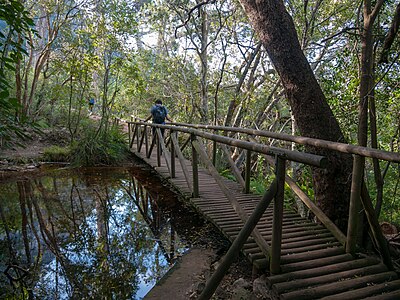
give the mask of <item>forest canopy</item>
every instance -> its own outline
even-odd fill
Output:
[[[66,127],[72,144],[80,135],[80,130],[87,126],[88,110],[88,99],[95,98],[95,113],[102,117],[100,125],[87,140],[93,140],[92,136],[109,136],[107,120],[114,116],[126,119],[133,115],[145,118],[155,99],[162,99],[173,119],[179,122],[212,124],[247,127],[293,134],[300,134],[286,88],[258,33],[251,24],[242,6],[253,1],[198,1],[66,0],[2,0],[0,6],[0,123],[0,135],[2,146],[12,145],[17,136],[23,136],[27,127],[43,128]],[[281,2],[293,22],[300,46],[346,141],[352,144],[359,144],[359,108],[364,79],[368,77],[365,90],[369,104],[366,146],[398,152],[400,147],[400,47],[399,30],[400,2],[393,1],[349,1],[296,0],[292,1],[263,1],[270,4]],[[378,166],[371,161],[366,161],[365,179],[370,189],[372,198],[383,204],[386,220],[400,219],[394,208],[399,206],[399,166],[382,162]],[[363,71],[363,49],[368,49],[368,74]],[[299,180],[308,174],[308,170],[298,170]],[[384,189],[390,197],[383,200],[380,191]],[[292,49],[280,49],[283,53]],[[264,141],[271,144],[275,141]]]

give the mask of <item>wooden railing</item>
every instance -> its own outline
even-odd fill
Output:
[[[266,137],[294,143],[301,145],[310,146],[336,151],[343,153],[353,154],[353,163],[352,186],[351,190],[348,229],[347,237],[343,236],[340,237],[335,234],[329,223],[322,220],[326,216],[317,210],[315,204],[302,193],[291,179],[287,177],[287,183],[297,195],[305,204],[333,234],[337,237],[340,242],[345,243],[346,248],[346,252],[354,254],[356,250],[358,217],[361,204],[361,200],[374,239],[379,248],[382,257],[385,264],[391,269],[393,269],[387,242],[382,233],[372,203],[365,185],[363,182],[363,176],[356,170],[360,170],[359,165],[366,163],[359,157],[377,159],[396,163],[400,163],[400,153],[385,151],[372,148],[353,145],[299,136],[295,136],[282,133],[234,127],[227,127],[197,124],[173,123],[176,125],[206,130],[220,131],[247,134],[251,140],[256,141],[250,137],[253,136]]]
[[[345,236],[337,227],[306,195],[285,172],[286,161],[294,161],[312,166],[324,168],[327,162],[326,158],[318,155],[267,146],[256,141],[254,137],[267,137],[308,146],[318,147],[351,154],[355,157],[354,164],[358,163],[357,156],[368,157],[399,163],[400,159],[400,154],[375,149],[328,141],[265,131],[241,128],[179,123],[171,123],[164,125],[147,123],[138,118],[129,123],[129,140],[130,148],[136,141],[136,151],[141,152],[144,146],[146,155],[150,157],[155,146],[157,150],[157,164],[161,167],[161,154],[162,152],[171,177],[175,178],[175,165],[177,157],[182,169],[187,183],[193,197],[199,197],[200,191],[198,179],[198,169],[199,159],[212,175],[242,220],[245,224],[218,269],[213,275],[212,280],[219,283],[236,254],[251,234],[260,248],[266,256],[270,258],[270,269],[272,273],[278,273],[280,269],[280,258],[282,233],[283,201],[284,183],[286,182],[303,202],[346,248],[350,253],[353,248],[347,246],[356,244],[354,236]],[[215,167],[215,158],[218,144],[226,154],[228,152],[226,145],[237,147],[246,150],[245,176],[243,178],[234,162],[227,157],[233,173],[238,182],[242,185],[245,192],[249,194],[250,186],[250,160],[252,153],[256,152],[267,157],[268,161],[275,164],[275,179],[252,214],[248,216],[241,208],[232,192],[224,186]],[[379,246],[383,260],[388,267],[392,268],[390,257],[386,241],[382,234],[370,200],[363,199],[362,203],[366,212],[371,229]],[[271,245],[267,244],[255,227],[264,212],[272,201],[274,200],[273,230]],[[190,143],[191,147],[192,178],[185,162],[183,151]],[[211,141],[213,145],[213,153],[210,159],[200,138]],[[242,140],[218,134],[216,132],[239,133],[249,140]],[[180,146],[177,136],[178,132],[188,136]],[[350,210],[349,227],[353,219],[357,220],[356,212]],[[168,131],[166,142],[161,130]],[[353,173],[353,183],[361,178],[355,178]],[[352,201],[356,198],[353,194]]]

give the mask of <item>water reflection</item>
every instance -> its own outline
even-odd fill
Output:
[[[37,299],[141,299],[166,272],[186,247],[173,228],[174,212],[166,204],[168,199],[158,192],[148,190],[134,176],[134,171],[130,169],[92,169],[71,172],[57,171],[45,176],[8,183],[0,186],[0,298]]]

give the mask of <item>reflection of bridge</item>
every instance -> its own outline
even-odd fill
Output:
[[[271,274],[267,280],[275,295],[283,299],[364,299],[371,296],[375,299],[394,299],[400,296],[400,281],[393,269],[386,241],[373,214],[372,204],[367,201],[362,202],[376,243],[382,256],[383,264],[379,258],[355,255],[357,236],[351,235],[345,236],[306,195],[285,172],[286,160],[324,168],[325,158],[320,156],[267,146],[256,142],[253,136],[266,136],[307,145],[320,147],[361,156],[371,157],[400,163],[400,155],[368,148],[247,129],[185,124],[157,125],[155,139],[152,138],[151,124],[138,120],[129,123],[130,146],[133,152],[155,168],[164,177],[189,198],[201,214],[215,224],[222,233],[233,242],[230,249],[208,283],[199,299],[206,299],[210,298],[239,251],[243,252],[260,271],[269,268]],[[260,197],[249,193],[250,181],[250,165],[252,152],[263,156],[275,166],[275,178],[260,201]],[[322,225],[314,223],[283,207],[285,181],[316,216]],[[226,155],[236,182],[225,179],[219,175],[215,167],[217,142]],[[226,145],[245,149],[247,156],[245,160],[245,179],[231,158]],[[215,134],[216,130],[247,135],[248,141]],[[353,185],[361,187],[352,189],[352,193],[359,193],[351,199],[360,199],[362,183],[353,175]],[[350,210],[349,227],[357,220],[357,213]],[[162,138],[160,127],[166,129],[166,139]],[[207,149],[212,149],[212,159],[208,156]],[[192,160],[186,159],[184,154]],[[203,144],[202,139],[208,143]]]

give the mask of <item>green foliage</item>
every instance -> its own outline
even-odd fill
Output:
[[[125,136],[118,127],[112,127],[106,132],[100,133],[96,127],[88,125],[83,131],[79,140],[72,145],[71,154],[72,160],[72,164],[78,166],[112,165],[116,165],[124,161],[128,156],[129,152],[128,150]]]
[[[380,164],[381,170],[385,177],[384,178],[383,200],[379,218],[380,221],[386,221],[393,224],[400,226],[400,201],[397,199],[400,199],[400,164],[389,164],[382,161]],[[374,179],[374,175],[371,171],[366,173],[366,181],[368,189],[370,196],[376,206],[376,198],[377,194],[376,190],[376,185]],[[371,163],[368,159],[366,163],[367,166],[371,164]],[[368,168],[369,170],[372,166]]]
[[[30,30],[33,32],[32,26],[34,25],[33,21],[28,15],[28,13],[21,1],[17,0],[7,0],[1,2],[0,9],[0,98],[0,140],[1,146],[7,146],[12,145],[14,137],[25,137],[24,132],[21,126],[26,119],[15,119],[15,112],[21,107],[15,97],[10,96],[10,89],[13,88],[8,78],[15,70],[15,66],[27,52],[24,47],[24,42]]]
[[[275,174],[270,170],[266,163],[264,158],[261,155],[258,159],[257,168],[255,172],[254,171],[255,176],[251,178],[250,184],[250,188],[251,192],[261,195],[265,193],[266,188],[268,188],[275,178]]]
[[[252,193],[262,195],[264,192],[265,194],[266,184],[266,183],[264,179],[258,178],[251,178],[250,183],[250,189]]]
[[[71,157],[70,153],[70,149],[67,147],[62,147],[54,145],[44,149],[43,154],[43,160],[50,162],[69,162]]]
[[[226,170],[222,170],[220,173],[220,175],[221,175],[226,178],[233,181],[237,181],[236,180],[235,176],[231,173],[230,169],[224,169]]]

